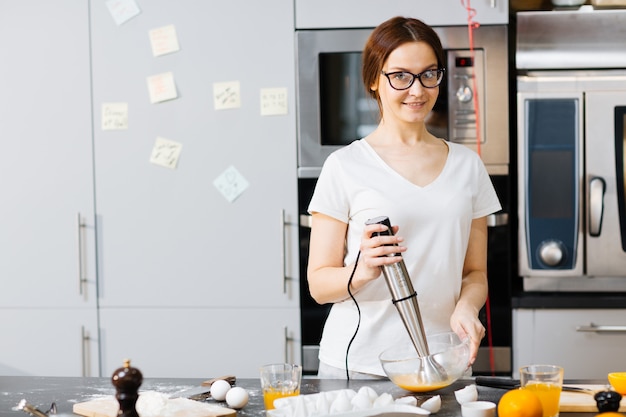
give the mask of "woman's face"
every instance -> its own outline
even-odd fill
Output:
[[[385,74],[380,74],[376,84],[372,86],[372,90],[378,91],[382,108],[383,119],[388,122],[395,118],[398,122],[413,123],[423,123],[435,104],[439,91],[439,87],[431,88],[424,88],[419,80],[415,79],[411,87],[405,90],[396,90],[392,88]],[[386,73],[405,71],[415,74],[438,68],[436,55],[433,50],[425,41],[404,43],[391,52],[383,66],[382,70]]]

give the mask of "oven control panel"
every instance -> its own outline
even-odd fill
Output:
[[[484,116],[485,112],[484,61],[484,50],[480,49],[472,50],[447,50],[448,65],[447,70],[448,92],[448,124],[449,140],[453,142],[466,143],[485,142]]]

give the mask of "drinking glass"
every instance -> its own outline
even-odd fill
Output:
[[[266,410],[274,409],[274,400],[279,398],[299,395],[300,389],[302,370],[300,365],[281,363],[277,364],[270,364],[262,366],[260,370],[260,374],[261,384],[264,400]]]
[[[555,417],[559,416],[559,408],[560,396],[562,388],[564,371],[562,367],[551,365],[530,365],[520,368],[520,384],[522,388],[534,392],[541,401],[543,409],[543,417]]]

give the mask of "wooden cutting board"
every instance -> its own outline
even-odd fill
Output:
[[[586,393],[582,393],[570,391],[561,391],[559,412],[597,412],[598,410],[593,395]],[[603,385],[572,385],[574,386],[597,391],[603,390],[607,387]],[[626,397],[621,400],[619,412],[623,412],[626,411]]]
[[[236,410],[213,404],[196,401],[185,398],[178,398],[170,399],[163,394],[147,391],[141,393],[137,402],[137,412],[142,417],[149,417],[153,416],[166,417],[234,417],[236,414]],[[117,417],[119,408],[117,400],[113,396],[109,396],[84,402],[73,404],[73,413],[87,417]]]

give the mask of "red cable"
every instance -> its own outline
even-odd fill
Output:
[[[477,13],[476,10],[471,7],[470,0],[461,0],[461,4],[468,11],[468,35],[470,51],[472,62],[475,62],[474,44],[473,31],[481,25],[473,20]],[[473,91],[473,98],[475,110],[476,138],[476,150],[479,156],[481,155],[481,137],[480,110],[477,83],[477,76],[472,77]],[[487,324],[487,332],[489,355],[489,359],[491,375],[495,375],[495,360],[492,334],[491,313],[489,296],[487,296],[485,305]]]

